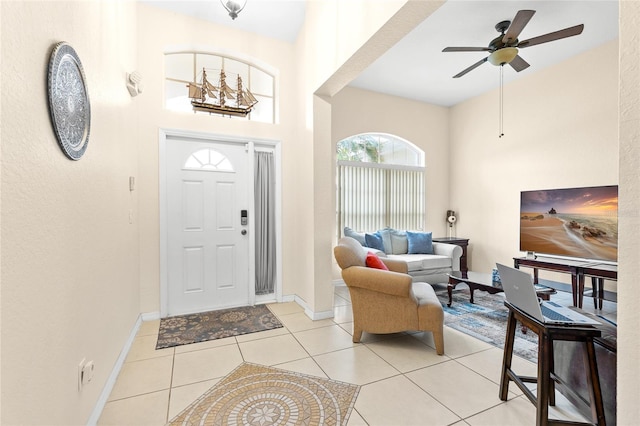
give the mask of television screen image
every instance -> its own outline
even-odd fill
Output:
[[[618,232],[618,185],[606,186],[544,190],[522,191],[520,211],[520,250],[529,252],[587,259],[601,260],[613,262],[617,262]]]

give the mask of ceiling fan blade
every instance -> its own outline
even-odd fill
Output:
[[[476,68],[483,64],[483,63],[487,61],[488,58],[483,58],[485,59],[480,60],[464,70],[452,77],[454,78],[458,78],[462,76]]]
[[[524,48],[565,38],[581,34],[584,28],[584,23],[579,25],[554,32],[543,35],[519,42],[517,48]]]
[[[482,51],[491,51],[491,49],[487,47],[447,47],[443,49],[443,52],[463,52]]]
[[[523,59],[518,55],[510,62],[511,67],[516,71],[519,72],[529,67],[531,65]]]
[[[506,44],[513,43],[518,37],[522,31],[536,12],[533,10],[519,10],[511,23],[502,40],[502,42]]]

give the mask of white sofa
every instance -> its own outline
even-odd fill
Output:
[[[365,239],[366,233],[353,231],[350,227],[345,227],[344,235],[355,239],[368,250],[376,254],[380,257],[401,260],[407,264],[408,274],[412,276],[414,282],[426,282],[430,284],[448,283],[448,278],[447,274],[456,271],[460,271],[460,259],[463,253],[462,248],[458,245],[434,242],[430,242],[433,249],[432,253],[410,253],[406,232],[387,228],[375,232],[382,234],[384,249],[368,247]]]

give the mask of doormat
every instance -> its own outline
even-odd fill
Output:
[[[178,316],[161,319],[156,349],[160,349],[230,337],[283,327],[281,322],[277,319],[265,305],[256,305]]]
[[[243,363],[170,421],[168,425],[261,425],[265,426],[280,425],[346,425],[355,403],[360,387],[356,385],[255,364]]]
[[[504,304],[504,294],[498,294],[493,295],[482,291],[474,291],[474,304],[470,303],[470,294],[468,289],[454,291],[451,308],[447,306],[448,300],[447,289],[435,291],[442,304],[445,316],[444,321],[445,325],[497,347],[503,349],[506,335],[506,329],[508,310]],[[513,353],[537,364],[538,336],[529,329],[526,334],[522,332],[522,325],[518,322],[516,329]]]

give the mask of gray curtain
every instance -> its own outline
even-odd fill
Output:
[[[255,174],[254,178],[255,188],[255,221],[256,225],[255,234],[255,249],[256,259],[255,264],[256,284],[256,295],[269,294],[274,292],[276,272],[275,227],[275,177],[273,153],[255,151]]]

